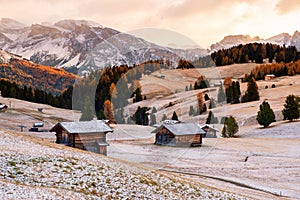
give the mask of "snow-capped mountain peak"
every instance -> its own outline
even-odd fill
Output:
[[[26,25],[23,24],[15,20],[8,18],[2,18],[0,22],[0,29],[20,29],[25,27]]]
[[[296,48],[300,50],[300,32],[296,31],[292,37],[290,34],[286,33],[282,33],[271,37],[267,39],[262,39],[257,36],[252,38],[248,35],[233,35],[225,36],[221,41],[214,44],[210,47],[211,52],[222,49],[232,48],[230,47],[236,46],[240,44],[245,44],[254,42],[265,43],[271,43],[281,45],[292,46],[296,46]]]
[[[166,59],[176,63],[181,58],[192,60],[199,56],[203,55],[207,51],[202,49],[186,50],[174,49],[157,45],[149,42],[145,40],[129,34],[123,33],[113,29],[105,27],[97,23],[84,20],[70,20],[68,19],[59,21],[53,24],[48,23],[36,24],[16,30],[10,31],[0,31],[0,48],[12,53],[19,55],[36,63],[40,64],[66,68],[71,67],[75,67],[82,71],[90,71],[99,68],[110,66],[126,64],[129,65],[138,64],[149,60]]]
[[[22,57],[20,56],[9,53],[1,49],[0,50],[0,63],[10,63],[8,62],[12,59],[22,59]]]

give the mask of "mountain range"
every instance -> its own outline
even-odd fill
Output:
[[[290,46],[295,46],[299,51],[300,49],[300,32],[298,31],[294,31],[296,32],[292,35],[287,34],[289,33],[282,33],[271,37],[267,39],[261,39],[259,36],[251,37],[248,35],[233,35],[225,36],[221,41],[211,45],[210,48],[210,52],[211,52],[222,49],[227,49],[233,46],[240,45],[238,44],[243,44],[255,42],[260,43],[270,43],[277,44],[283,46],[283,45]]]
[[[109,66],[126,64],[129,65],[138,64],[148,60],[167,59],[175,63],[181,58],[192,59],[207,53],[207,50],[199,49],[186,50],[163,47],[145,40],[101,25],[94,22],[83,20],[63,20],[52,24],[48,23],[36,24],[29,26],[23,24],[12,19],[3,18],[0,22],[0,48],[11,53],[19,55],[27,59],[39,64],[66,68],[75,67],[84,72]]]
[[[26,59],[38,64],[50,66],[54,66],[58,68],[65,68],[70,71],[75,71],[79,74],[89,72],[92,70],[109,66],[120,65],[124,64],[131,65],[138,64],[149,60],[166,59],[176,64],[180,58],[191,60],[217,50],[229,48],[233,46],[252,42],[273,43],[281,45],[294,45],[300,50],[300,32],[296,31],[292,36],[286,33],[283,33],[266,39],[262,39],[257,36],[252,38],[248,35],[230,35],[225,37],[221,41],[211,45],[209,49],[179,49],[161,46],[147,41],[141,38],[106,27],[94,22],[83,20],[62,20],[55,23],[48,23],[34,24],[28,26],[12,19],[2,18],[0,22],[0,48],[15,55],[19,55]]]

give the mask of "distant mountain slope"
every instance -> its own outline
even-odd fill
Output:
[[[222,49],[227,49],[240,44],[244,44],[256,42],[261,43],[270,43],[274,44],[290,46],[295,46],[299,51],[300,49],[300,32],[296,31],[292,36],[287,33],[282,33],[274,36],[267,39],[262,39],[257,36],[252,38],[248,35],[233,35],[225,36],[221,41],[211,45],[210,48],[211,52]]]
[[[19,56],[12,54],[6,52],[0,49],[0,78],[8,80],[17,84],[17,85],[24,86],[41,89],[52,93],[57,94],[71,86],[75,81],[78,77],[73,74],[66,72],[65,70],[36,64],[30,61],[23,59]]]
[[[3,18],[0,22],[0,48],[12,53],[20,55],[36,63],[45,65],[68,68],[71,67],[77,67],[81,71],[90,71],[94,69],[109,66],[125,64],[130,65],[142,63],[148,60],[163,59],[167,59],[176,63],[181,57],[192,60],[196,57],[206,54],[208,52],[202,49],[184,50],[168,48],[157,45],[146,41],[142,39],[110,28],[104,27],[97,23],[83,20],[63,20],[53,24],[48,23],[38,24],[34,24],[28,27],[24,26],[13,20]]]

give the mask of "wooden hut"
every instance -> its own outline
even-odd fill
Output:
[[[218,129],[215,128],[210,125],[206,124],[201,126],[202,130],[203,130],[207,133],[204,135],[204,137],[209,138],[215,138],[217,137],[216,133],[218,132]]]
[[[100,154],[107,155],[107,148],[108,144],[106,141],[106,134],[114,131],[107,125],[106,125],[104,121],[100,120],[95,120],[91,121],[69,122],[61,122],[55,125],[50,131],[56,133],[56,143],[60,144],[64,144],[73,147],[94,152]]]
[[[193,123],[179,123],[175,124],[163,124],[159,127],[152,131],[152,133],[155,133],[155,144],[159,145],[178,146],[201,146],[202,142],[202,138],[205,133],[206,132],[201,129],[200,125]]]
[[[271,80],[275,78],[275,75],[273,74],[269,74],[265,75],[265,81],[267,81]]]

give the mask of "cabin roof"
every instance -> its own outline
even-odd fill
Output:
[[[50,131],[54,131],[61,127],[62,128],[69,133],[97,133],[102,132],[106,133],[109,132],[113,132],[113,130],[107,125],[106,125],[104,121],[100,120],[91,120],[93,121],[88,121],[70,122],[61,122],[55,125]]]
[[[201,126],[202,130],[204,128],[208,128],[213,130],[217,132],[218,132],[218,129],[217,129],[210,125],[206,124],[205,124]]]
[[[177,136],[186,135],[204,134],[206,133],[200,126],[200,125],[193,123],[178,123],[176,124],[163,124],[159,127],[152,131],[151,133],[158,133],[161,129],[165,127],[167,129],[175,135]]]

